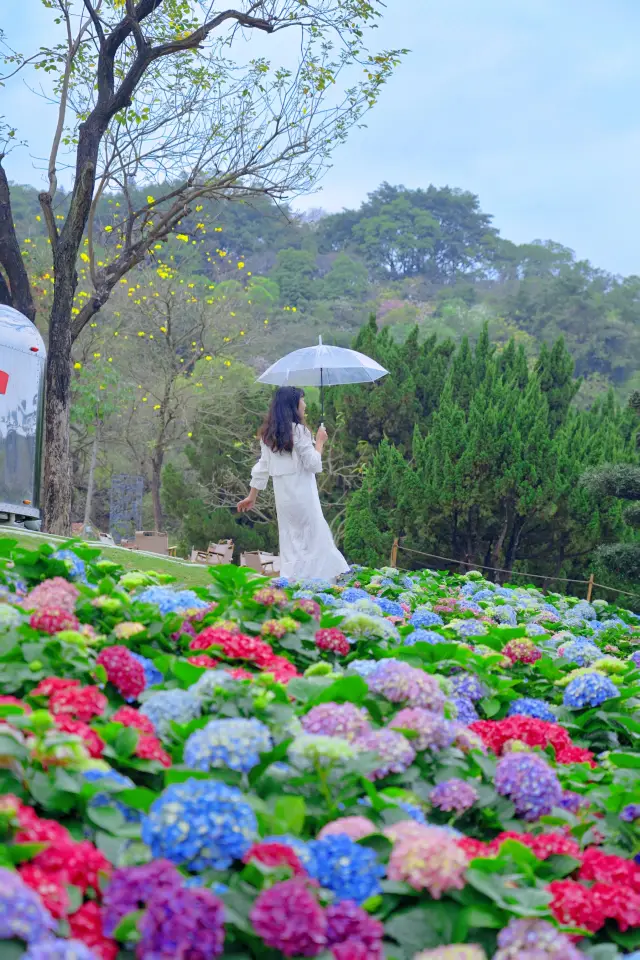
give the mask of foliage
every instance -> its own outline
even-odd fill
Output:
[[[521,934],[528,949],[552,942],[565,955],[616,958],[640,944],[638,734],[638,616],[598,599],[594,605],[531,588],[497,587],[479,576],[357,568],[338,585],[270,583],[242,567],[212,568],[209,586],[191,592],[169,587],[152,575],[131,573],[72,541],[61,558],[46,544],[32,551],[0,540],[0,611],[3,789],[0,855],[8,918],[19,916],[22,924],[1,928],[7,957],[44,949],[39,940],[49,924],[67,947],[70,934],[101,956],[148,956],[151,943],[189,945],[197,929],[199,952],[232,960],[300,955],[415,960],[420,951],[476,944],[474,957],[503,959],[502,947]],[[145,690],[128,697],[135,658],[143,658]],[[347,653],[319,641],[340,633]],[[581,667],[586,651],[595,651],[591,667]],[[600,703],[577,703],[577,690]]]

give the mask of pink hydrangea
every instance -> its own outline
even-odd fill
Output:
[[[410,834],[395,842],[389,861],[387,875],[390,880],[406,882],[416,890],[427,890],[434,899],[438,899],[447,891],[453,889],[462,889],[465,883],[465,873],[467,865],[467,857],[457,844],[455,837],[438,828],[416,824],[417,829],[412,829]]]
[[[325,825],[320,831],[318,835],[318,840],[327,836],[340,834],[349,836],[352,840],[357,841],[376,832],[376,828],[372,821],[363,816],[351,816],[347,817],[343,817]]]
[[[125,646],[115,645],[102,650],[97,659],[97,664],[102,665],[106,671],[108,680],[116,687],[125,699],[135,699],[145,690],[145,678],[144,667],[132,657],[130,652]]]
[[[351,742],[360,736],[369,732],[370,728],[369,718],[366,710],[348,702],[342,703],[331,702],[316,705],[308,713],[301,717],[301,724],[306,733],[339,737]]]
[[[78,587],[61,577],[55,577],[43,581],[31,590],[21,603],[24,609],[37,611],[46,608],[55,608],[73,613],[79,593]]]
[[[369,774],[370,779],[381,779],[392,773],[403,773],[411,764],[415,758],[415,751],[410,742],[401,734],[391,730],[382,729],[380,730],[373,730],[361,736],[354,742],[357,749],[377,754],[381,762],[379,766]]]
[[[443,715],[420,707],[407,707],[400,710],[388,724],[391,729],[405,729],[415,731],[419,735],[411,741],[411,745],[418,753],[428,749],[440,750],[450,746],[453,741],[455,733],[455,727],[453,723],[445,719]]]
[[[314,957],[321,953],[327,945],[327,921],[325,913],[319,905],[305,882],[299,878],[281,882],[262,891],[258,896],[250,912],[250,919],[256,933],[268,947],[279,951],[286,957],[300,956],[305,957]]]

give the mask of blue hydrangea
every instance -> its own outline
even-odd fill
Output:
[[[427,628],[437,626],[443,626],[444,622],[439,614],[434,613],[433,611],[419,609],[414,612],[409,621],[411,625],[417,628]]]
[[[171,689],[154,693],[144,703],[140,710],[153,724],[158,736],[162,738],[171,734],[171,721],[181,724],[186,724],[200,716],[201,708],[200,700],[192,692],[179,689]]]
[[[407,814],[408,814],[409,818],[422,825],[427,825],[427,821],[423,811],[419,806],[405,801],[401,801],[396,804]]]
[[[55,923],[49,912],[45,909],[39,896],[23,882],[19,874],[0,866],[0,941],[5,940],[18,939],[28,943],[37,942],[47,937],[55,927]]]
[[[411,646],[419,642],[425,642],[431,644],[445,643],[447,639],[437,632],[419,628],[416,629],[403,640],[404,645]]]
[[[162,614],[177,613],[184,613],[188,611],[209,608],[209,602],[200,599],[193,590],[185,590],[175,591],[168,587],[153,585],[142,591],[136,598],[137,602],[153,604],[158,607]]]
[[[396,617],[404,617],[405,612],[400,604],[387,598],[378,598],[376,602],[378,606],[385,615]]]
[[[493,590],[488,589],[482,589],[472,595],[474,601],[478,603],[482,601],[488,601],[493,600],[495,595]]]
[[[238,687],[238,681],[232,677],[226,670],[207,669],[189,689],[190,693],[202,700],[214,700],[218,690],[231,690]]]
[[[477,585],[471,582],[467,582],[460,588],[460,592],[463,596],[468,597],[474,595],[477,591]]]
[[[526,633],[528,637],[542,636],[548,633],[548,631],[538,623],[530,623],[526,625]]]
[[[482,613],[482,608],[478,604],[471,600],[467,601],[461,601],[456,605],[459,611],[469,612],[478,615]]]
[[[571,615],[586,620],[593,620],[597,619],[597,615],[593,606],[586,601],[582,600],[577,603],[571,610]]]
[[[513,716],[515,715],[526,716],[550,722],[556,722],[557,718],[546,703],[542,699],[524,697],[516,699],[510,704],[507,712],[507,716]]]
[[[149,687],[161,684],[164,680],[164,676],[157,668],[152,660],[139,654],[130,651],[130,655],[139,663],[143,666],[145,677],[145,689]]]
[[[562,645],[558,650],[559,655],[564,659],[575,663],[582,667],[590,665],[602,657],[602,651],[591,641],[583,637],[578,637],[573,641]]]
[[[348,669],[356,673],[361,677],[365,678],[371,674],[378,666],[378,661],[374,660],[368,660],[360,659],[352,661],[348,664]]]
[[[602,622],[602,629],[615,629],[621,626],[626,626],[620,618],[612,617]],[[590,626],[593,626],[593,623],[590,623]]]
[[[55,938],[43,941],[37,944],[33,944],[23,956],[22,960],[98,960],[98,955],[82,942],[76,939],[71,940]]]
[[[117,792],[102,792],[93,796],[89,802],[89,807],[96,808],[110,807],[118,809],[128,823],[139,823],[141,819],[141,813],[117,799]],[[135,789],[135,784],[131,779],[112,769],[107,771],[96,769],[90,769],[83,772],[84,779],[91,783],[100,783],[107,787],[122,789]]]
[[[471,700],[465,697],[452,697],[449,702],[456,708],[456,721],[466,726],[480,719]]]
[[[340,601],[334,596],[327,593],[321,592],[314,595],[319,602],[326,606],[336,607],[340,605]]]
[[[288,587],[290,582],[287,577],[279,577],[272,580],[272,586],[278,589],[283,589]]]
[[[466,620],[455,625],[455,629],[458,634],[463,637],[478,636],[483,636],[487,634],[487,630],[485,626],[482,622],[474,620]]]
[[[415,588],[415,584],[412,578],[408,576],[404,576],[401,581],[402,585],[405,589],[410,591]]]
[[[565,689],[563,700],[564,706],[573,709],[598,706],[608,699],[618,697],[619,693],[618,689],[610,679],[602,674],[595,671],[578,676],[569,683]]]
[[[257,833],[256,817],[240,790],[218,781],[189,779],[183,782],[170,785],[153,803],[148,814],[143,818],[142,839],[149,847],[154,858],[165,858],[194,872],[199,872],[207,869],[225,870],[236,860],[241,859],[255,840]]]
[[[512,600],[516,599],[517,593],[513,589],[502,587],[498,587],[494,590],[496,595],[508,600]]]
[[[544,603],[542,606],[542,610],[548,612],[559,615],[559,610],[554,604],[550,603]]]
[[[312,852],[312,859],[307,868],[311,877],[319,882],[321,886],[333,892],[337,901],[351,900],[360,905],[369,898],[381,893],[380,881],[385,871],[383,865],[379,863],[375,851],[357,843],[344,834],[336,834],[311,842],[309,846]]]
[[[516,612],[513,607],[505,603],[504,605],[496,607],[493,616],[498,623],[516,627],[517,623],[517,617]]]
[[[365,590],[357,588],[349,587],[344,590],[341,595],[341,598],[344,603],[354,603],[361,599],[370,600],[370,596]]]
[[[581,629],[585,627],[586,621],[582,618],[574,616],[568,616],[564,618],[565,626],[572,629],[577,628]]]
[[[462,673],[452,677],[452,686],[454,694],[458,697],[464,697],[474,702],[478,701],[487,695],[487,691],[484,685],[476,675],[467,673]]]
[[[64,563],[71,580],[79,580],[85,583],[87,582],[86,573],[86,566],[84,561],[73,551],[69,549],[59,549],[52,554],[52,558],[56,559]]]
[[[246,773],[259,763],[261,753],[266,753],[272,749],[273,744],[269,730],[263,723],[256,719],[232,718],[228,719],[214,719],[202,729],[196,731],[189,736],[184,749],[184,764],[192,769],[206,771],[216,768],[227,768]]]

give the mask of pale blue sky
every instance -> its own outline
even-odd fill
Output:
[[[387,13],[379,32],[379,45],[411,47],[411,52],[368,119],[367,130],[356,130],[336,154],[320,193],[297,204],[334,210],[356,205],[383,180],[412,187],[447,184],[475,191],[503,235],[518,242],[550,238],[569,246],[598,266],[620,273],[640,273],[640,246],[636,237],[640,214],[640,59],[637,54],[640,26],[640,0],[388,0]],[[1,109],[30,147],[9,157],[9,175],[15,180],[39,185],[41,176],[32,157],[45,155],[54,119],[53,110],[19,82],[0,92]],[[50,16],[36,0],[0,0],[1,23],[16,47],[24,49],[27,29],[42,39]]]

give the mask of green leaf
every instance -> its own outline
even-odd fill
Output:
[[[289,833],[297,836],[301,834],[303,829],[306,815],[306,807],[304,799],[300,797],[286,795],[277,798],[274,809],[274,816],[279,825],[278,832],[285,833]]]
[[[179,681],[183,688],[188,688],[198,681],[201,676],[206,672],[206,668],[200,668],[183,661],[176,660],[172,665],[172,671],[174,675]]]
[[[118,792],[117,798],[127,805],[138,811],[148,812],[152,804],[158,795],[153,791],[143,787],[137,787],[134,789],[129,789]]]
[[[368,687],[365,681],[359,676],[351,676],[349,677],[343,677],[334,682],[307,703],[309,708],[318,704],[330,702],[335,702],[339,703],[348,702],[361,705],[368,695]]]
[[[477,928],[500,929],[504,924],[504,916],[503,912],[495,908],[488,906],[473,905],[464,908],[463,914],[469,928]]]
[[[609,761],[619,768],[628,769],[640,769],[640,755],[620,752],[609,753]]]
[[[137,746],[140,734],[139,731],[131,727],[123,727],[114,740],[113,746],[119,758],[128,758],[132,756]]]
[[[121,942],[134,942],[138,940],[140,936],[137,924],[144,914],[145,910],[139,910],[127,914],[120,922],[112,934],[113,938]]]
[[[500,701],[495,698],[485,698],[480,701],[480,705],[485,715],[490,718],[499,712],[501,706]]]
[[[48,847],[48,843],[15,843],[4,847],[6,855],[9,861],[15,865],[33,859],[39,853]]]

